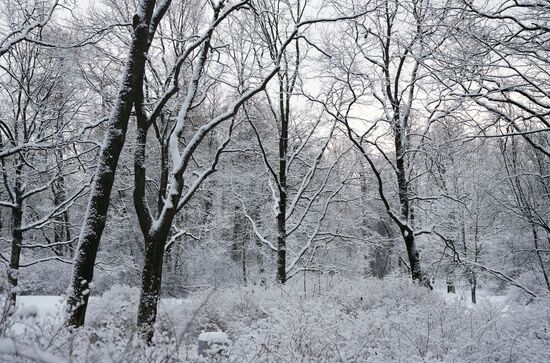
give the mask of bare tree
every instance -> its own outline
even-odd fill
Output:
[[[225,2],[212,4],[212,21],[206,32],[196,38],[175,61],[165,92],[159,99],[149,113],[141,106],[141,97],[137,107],[138,130],[134,161],[135,180],[134,201],[146,247],[139,307],[138,312],[138,325],[147,341],[151,340],[154,332],[153,327],[156,317],[161,285],[163,260],[166,245],[176,213],[184,208],[206,178],[216,171],[221,156],[229,143],[238,113],[244,103],[265,89],[270,80],[279,73],[286,48],[295,40],[302,28],[321,22],[332,22],[345,17],[324,19],[300,20],[282,42],[274,54],[272,67],[263,72],[255,73],[255,68],[249,71],[251,76],[246,84],[237,84],[237,89],[241,90],[223,111],[209,116],[202,125],[185,141],[182,151],[179,146],[184,135],[186,123],[192,115],[192,111],[201,101],[200,95],[203,90],[201,80],[209,63],[215,32],[222,21],[235,11],[252,5],[246,0],[231,5],[224,9]],[[155,218],[147,205],[145,189],[145,147],[147,132],[157,119],[169,99],[177,92],[180,67],[196,50],[196,57],[191,66],[190,78],[184,93],[184,97],[168,139],[168,158],[171,162],[169,167],[166,191],[160,196],[162,200],[157,202],[160,208]],[[198,148],[210,132],[229,119],[228,136],[218,147],[210,163],[186,185],[184,177]],[[253,8],[257,12],[262,10]]]
[[[322,103],[327,111],[343,126],[343,130],[363,156],[377,180],[379,196],[387,213],[400,232],[405,245],[412,279],[429,286],[429,281],[422,271],[417,243],[415,236],[421,228],[415,224],[415,182],[423,171],[416,166],[416,158],[425,140],[425,135],[433,124],[457,107],[444,98],[449,92],[430,76],[428,65],[431,57],[445,41],[445,33],[441,33],[437,21],[444,18],[448,10],[444,7],[439,8],[428,2],[410,2],[382,1],[377,3],[377,8],[365,22],[352,22],[342,38],[343,48],[331,51],[334,68],[326,70],[335,80],[324,94],[310,97]],[[393,182],[397,188],[398,212],[394,209],[391,191]],[[365,113],[375,114],[369,120]],[[374,111],[373,105],[377,105],[379,111]]]
[[[9,210],[11,215],[10,231],[11,235],[10,259],[1,257],[9,263],[8,278],[10,297],[7,301],[5,313],[9,312],[15,305],[20,272],[19,268],[55,259],[65,262],[62,254],[46,257],[33,261],[21,261],[24,250],[41,249],[56,252],[72,243],[69,233],[58,234],[60,219],[67,219],[69,207],[88,189],[85,181],[76,186],[65,181],[76,174],[75,160],[87,152],[76,150],[73,137],[80,134],[71,121],[80,115],[80,101],[76,96],[75,88],[67,85],[65,81],[69,68],[65,59],[71,54],[46,52],[35,44],[28,43],[13,44],[5,53],[0,65],[2,71],[0,96],[4,103],[0,124],[0,147],[16,152],[6,153],[0,160],[2,171],[3,198],[0,206]],[[29,242],[32,231],[42,231],[46,244]],[[53,188],[58,194],[50,204],[47,197]],[[53,225],[54,243],[49,239],[46,230]],[[44,200],[39,208],[35,204],[39,199]],[[69,232],[69,226],[65,224],[62,229]]]
[[[110,202],[109,198],[111,191],[120,154],[125,142],[125,138],[131,111],[142,90],[146,57],[159,23],[170,5],[171,0],[163,0],[158,3],[154,0],[141,0],[133,20],[133,28],[132,39],[124,72],[116,100],[111,110],[108,129],[100,153],[98,163],[85,217],[83,221],[74,263],[73,278],[68,295],[68,312],[67,325],[77,327],[83,325],[90,291],[90,284],[93,278],[94,265]]]
[[[53,14],[61,5],[59,0],[45,1],[4,1],[0,10],[3,16],[11,21],[2,22],[0,26],[0,30],[2,34],[0,38],[0,57],[4,55],[14,46],[22,42],[35,40],[42,30],[52,18]],[[22,16],[15,17],[15,13]]]

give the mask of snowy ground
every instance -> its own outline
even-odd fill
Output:
[[[477,300],[477,304],[473,304],[471,300],[471,293],[470,289],[464,286],[456,286],[456,293],[447,293],[447,287],[442,282],[434,285],[435,292],[448,302],[460,303],[469,308],[478,308],[485,304],[491,304],[501,306],[504,312],[508,307],[507,295],[497,295],[493,293],[488,289],[478,288],[476,292]]]
[[[63,303],[63,297],[59,296],[19,296],[17,299],[17,310],[16,314],[22,319],[18,322],[14,323],[10,329],[15,333],[22,334],[27,326],[24,321],[31,319],[44,323],[52,324],[61,320],[61,315]]]
[[[533,301],[527,307],[517,304],[503,296],[493,296],[486,290],[479,290],[478,305],[469,303],[469,290],[458,287],[457,294],[446,294],[445,290],[438,287],[432,292],[400,279],[381,280],[336,280],[304,293],[299,284],[282,289],[276,286],[265,289],[250,287],[232,287],[215,291],[196,292],[185,299],[162,299],[154,347],[148,347],[141,342],[134,329],[138,289],[118,285],[101,296],[91,299],[86,327],[69,335],[61,324],[61,298],[56,296],[21,296],[18,303],[21,308],[0,346],[7,353],[14,353],[13,347],[5,344],[16,344],[19,352],[48,352],[48,356],[78,362],[142,362],[201,361],[197,354],[197,338],[205,331],[225,331],[231,341],[231,346],[220,360],[238,362],[550,362],[550,305],[548,300]],[[19,362],[12,354],[0,354],[0,362]]]

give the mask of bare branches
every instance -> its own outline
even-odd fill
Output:
[[[36,30],[43,28],[51,19],[54,12],[59,6],[59,0],[53,0],[47,9],[39,9],[35,8],[31,14],[18,25],[1,38],[0,39],[0,57],[2,56],[10,50],[10,48],[23,41],[33,41],[32,33]]]

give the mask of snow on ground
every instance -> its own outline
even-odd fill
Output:
[[[471,298],[471,291],[468,287],[462,286],[456,286],[456,293],[448,293],[446,285],[438,283],[433,286],[435,291],[435,292],[448,302],[460,302],[470,309],[479,307],[484,304],[491,304],[497,306],[501,306],[501,311],[506,311],[509,307],[506,295],[496,295],[488,289],[482,288],[478,288],[476,292],[477,302],[476,304],[472,303]]]
[[[47,318],[56,317],[59,313],[64,303],[64,298],[61,296],[35,295],[23,295],[17,297],[17,302],[18,312],[28,310],[32,310],[34,307],[39,317],[43,319]]]
[[[61,296],[54,296],[38,295],[34,296],[30,295],[17,296],[16,313],[20,320],[12,325],[11,328],[12,333],[17,334],[23,334],[25,330],[29,327],[28,321],[30,320],[42,324],[55,324],[61,321],[64,302],[64,298]]]
[[[27,321],[15,316],[18,327],[8,335],[22,349],[38,349],[74,362],[104,361],[123,362],[143,361],[164,362],[168,356],[174,361],[198,361],[199,338],[206,332],[224,331],[231,343],[227,350],[227,361],[281,362],[307,361],[408,362],[512,362],[550,362],[550,305],[546,299],[534,300],[528,305],[521,305],[484,289],[478,291],[478,304],[471,305],[468,289],[457,286],[457,294],[449,294],[439,285],[432,292],[406,279],[382,279],[353,280],[335,279],[319,291],[320,285],[305,292],[299,283],[263,288],[255,287],[231,286],[213,291],[198,291],[183,299],[166,298],[161,300],[153,347],[148,347],[139,339],[135,328],[136,310],[139,294],[139,288],[117,285],[100,296],[91,298],[84,328],[72,333],[66,331],[61,324],[62,298],[57,296],[26,296],[19,299],[20,315],[26,315]]]
[[[23,318],[35,318],[41,321],[55,322],[61,318],[63,312],[64,300],[64,296],[32,295],[23,295],[17,297],[17,314]],[[445,284],[435,282],[434,287],[435,292],[449,302],[458,302],[462,303],[469,308],[475,308],[487,303],[495,305],[502,305],[502,312],[508,308],[507,299],[506,295],[495,295],[490,290],[481,288],[477,290],[477,304],[472,304],[471,299],[470,290],[463,286],[456,286],[456,293],[447,293]],[[159,307],[162,310],[171,310],[180,305],[189,304],[193,301],[188,298],[166,298],[161,300]],[[97,297],[90,297],[90,305],[92,312],[97,306]],[[22,325],[20,322],[17,326]]]

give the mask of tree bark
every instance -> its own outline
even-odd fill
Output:
[[[477,278],[474,271],[470,271],[471,277],[470,275],[471,291],[471,302],[474,304],[478,303],[477,302]]]
[[[7,270],[7,277],[9,289],[8,303],[5,306],[4,314],[11,314],[15,307],[17,295],[17,290],[19,278],[20,259],[23,239],[22,227],[23,221],[23,187],[21,179],[22,170],[24,164],[19,160],[15,169],[13,193],[14,201],[13,199],[14,204],[11,210],[11,235],[12,239],[9,266]]]
[[[419,253],[416,246],[416,242],[413,234],[407,231],[403,231],[403,236],[405,243],[409,262],[411,270],[411,275],[413,280],[421,283],[425,283],[422,273],[421,269]]]
[[[59,215],[58,215],[53,218],[54,226],[53,225],[54,237],[54,242],[55,244],[53,248],[55,254],[62,256],[70,249],[58,244],[61,242],[68,241],[69,227],[67,223],[68,221],[68,212],[65,212]],[[61,175],[58,180],[52,183],[52,191],[54,198],[54,205],[57,207],[66,201],[65,184],[64,179]]]
[[[158,232],[152,232],[147,236],[145,241],[146,247],[142,277],[141,291],[138,308],[137,326],[146,342],[151,342],[154,334],[154,324],[156,320],[158,302],[160,298],[162,279],[162,270],[164,254],[164,249],[171,224],[171,223],[164,223],[164,227],[159,228]]]
[[[12,311],[16,303],[18,282],[19,278],[19,270],[20,260],[23,238],[21,227],[23,222],[23,213],[22,202],[20,198],[19,199],[20,193],[17,189],[15,192],[17,198],[15,207],[12,208],[11,217],[11,230],[12,236],[10,262],[7,275],[10,290],[9,293],[9,303],[8,305],[9,311]]]
[[[140,87],[143,79],[146,57],[154,31],[150,29],[156,0],[142,0],[139,5],[139,12],[133,17],[138,21],[135,25],[126,66],[115,104],[112,109],[110,116],[108,129],[100,152],[98,164],[84,220],[82,224],[77,250],[75,256],[72,281],[69,290],[68,305],[68,318],[66,324],[78,328],[84,324],[90,289],[90,284],[93,278],[94,266],[110,203],[110,197],[119,157],[125,142],[125,138],[129,120],[136,95],[136,89]]]
[[[538,259],[548,291],[550,291],[550,281],[543,258],[541,254],[540,248],[539,245],[539,239],[537,231],[537,227],[536,224],[531,221],[530,223],[531,225],[533,237],[534,245]]]
[[[265,274],[264,259],[262,253],[262,241],[257,237],[254,232],[253,237],[255,241],[257,253],[257,259],[259,283],[260,286],[265,287],[266,285]],[[255,205],[252,215],[254,219],[258,221],[258,227],[261,222],[260,217],[260,213],[259,206]]]
[[[420,258],[412,228],[409,224],[412,220],[409,196],[409,185],[406,174],[407,169],[405,152],[406,148],[405,141],[405,134],[404,126],[399,119],[394,119],[394,137],[396,160],[396,169],[401,218],[407,223],[401,227],[401,233],[405,243],[410,266],[412,279],[421,283],[421,284],[431,288],[429,282],[422,273]]]
[[[243,239],[242,241],[241,256],[242,270],[243,284],[246,285],[247,283],[247,270],[246,257],[247,259],[246,250],[246,239]]]
[[[279,198],[278,203],[277,226],[278,240],[277,249],[277,279],[282,285],[287,281],[286,268],[286,241],[287,237],[286,222],[287,190],[287,163],[288,141],[289,101],[287,92],[287,101],[285,106],[284,93],[285,95],[284,82],[281,74],[279,74],[279,107],[281,123],[280,125],[279,146]]]

